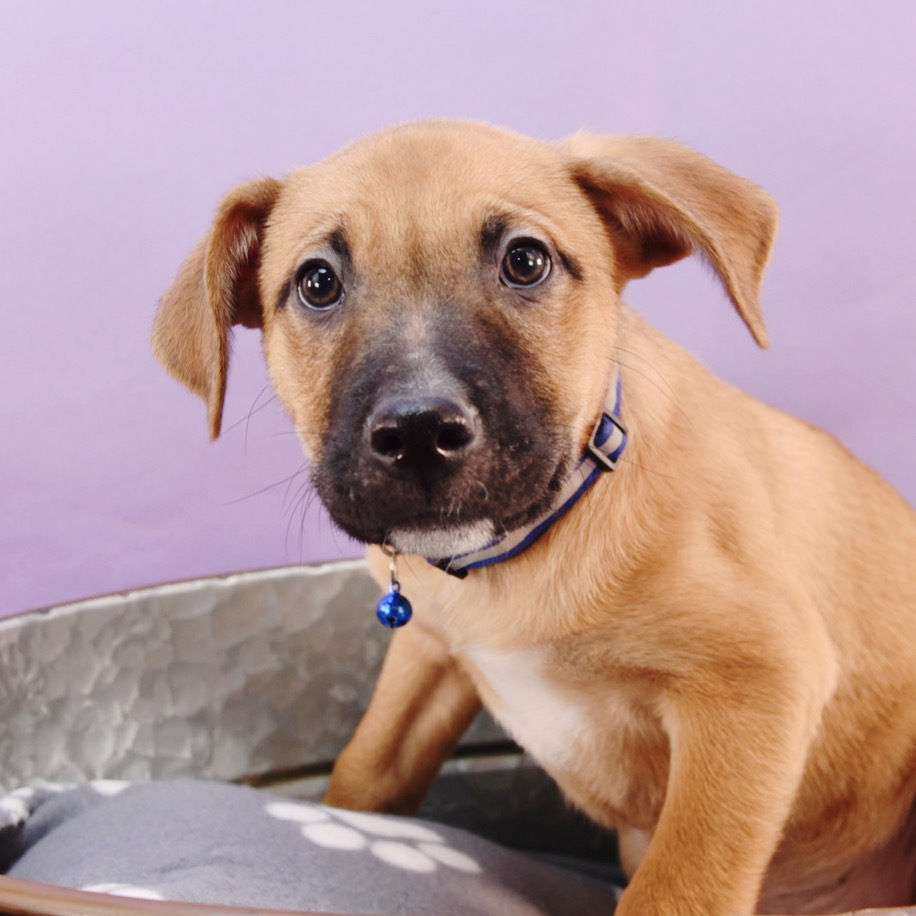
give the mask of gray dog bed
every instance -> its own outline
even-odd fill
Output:
[[[12,792],[0,801],[0,859],[10,877],[129,897],[294,910],[390,914],[430,914],[464,916],[479,914],[578,916],[612,912],[618,893],[613,885],[519,852],[512,851],[466,831],[422,820],[344,811],[244,787],[198,780],[133,784],[101,780],[71,788],[53,786]]]

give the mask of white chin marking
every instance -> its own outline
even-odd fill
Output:
[[[389,543],[400,552],[434,558],[442,558],[465,553],[488,546],[494,540],[495,534],[494,523],[488,519],[473,523],[457,525],[449,528],[420,529],[394,529],[389,536]]]

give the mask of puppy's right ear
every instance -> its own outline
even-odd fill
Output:
[[[258,287],[258,275],[265,224],[280,192],[281,182],[265,178],[239,186],[225,197],[220,206],[209,234],[191,253],[181,268],[174,283],[161,299],[153,329],[153,349],[160,362],[173,376],[207,401],[210,436],[215,439],[220,431],[229,360],[230,330],[235,323],[254,328],[262,326],[262,308]]]

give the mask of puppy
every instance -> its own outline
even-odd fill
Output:
[[[382,584],[389,583],[389,554],[400,551],[400,594],[414,604],[414,621],[395,633],[370,709],[335,767],[327,801],[345,807],[398,812],[412,811],[482,702],[555,779],[569,800],[601,824],[616,829],[631,881],[619,904],[619,916],[723,916],[746,913],[816,913],[913,902],[916,866],[916,515],[892,489],[824,433],[768,407],[717,379],[620,301],[626,282],[695,252],[708,261],[758,345],[768,344],[757,295],[778,222],[775,205],[763,190],[673,142],[646,138],[580,136],[553,146],[475,123],[429,122],[380,133],[282,181],[262,179],[238,187],[223,200],[207,238],[193,251],[159,306],[154,351],[172,374],[208,401],[210,435],[219,435],[233,324],[260,328],[270,377],[304,444],[318,493],[341,529],[370,546],[370,565]]]

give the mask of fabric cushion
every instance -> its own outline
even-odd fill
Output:
[[[577,916],[612,912],[618,893],[613,886],[502,847],[461,830],[419,820],[346,811],[298,801],[246,787],[201,781],[186,781],[130,784],[99,781],[76,787],[20,790],[0,801],[0,859],[10,876],[82,889],[157,899],[288,909],[389,914],[481,914]]]

